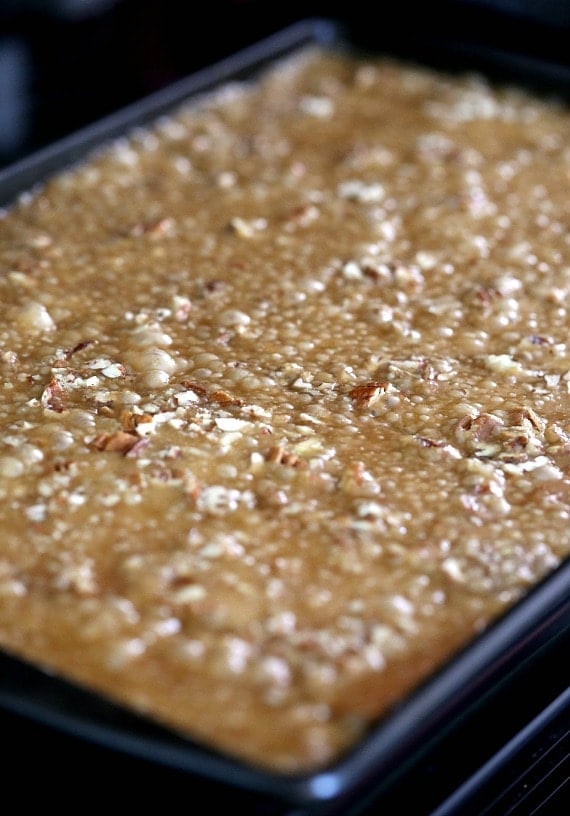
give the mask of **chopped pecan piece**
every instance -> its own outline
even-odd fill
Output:
[[[42,393],[40,401],[43,407],[54,412],[61,413],[65,410],[65,392],[62,385],[53,377]]]
[[[239,406],[243,405],[243,400],[234,397],[222,390],[216,390],[210,394],[208,398],[210,402],[215,402],[224,405],[234,405]]]
[[[181,381],[181,385],[186,389],[192,391],[200,397],[203,398],[207,397],[207,389],[203,386],[198,383],[185,379]]]
[[[357,461],[347,466],[341,476],[339,482],[339,488],[342,493],[357,496],[368,496],[377,495],[380,491],[380,487],[378,483],[371,473],[367,470],[363,462]]]
[[[97,436],[92,442],[92,446],[98,450],[103,451],[109,451],[118,452],[126,455],[138,442],[143,441],[136,433],[120,430],[113,433],[103,433]]]
[[[266,461],[285,465],[291,467],[298,467],[302,464],[302,460],[297,455],[287,451],[283,446],[272,446],[267,452],[265,456]]]
[[[536,431],[543,431],[545,427],[545,422],[530,408],[521,407],[512,410],[509,414],[509,420],[511,425],[516,426],[523,426],[527,421]]]
[[[503,442],[504,448],[510,451],[520,451],[526,449],[529,443],[529,437],[525,434],[518,434],[506,437]]]
[[[447,443],[445,441],[437,440],[432,439],[427,437],[419,436],[418,439],[422,447],[434,447],[441,448],[445,447]]]
[[[488,413],[483,413],[475,417],[468,415],[462,418],[457,424],[458,433],[465,432],[469,432],[470,436],[475,440],[484,442],[490,440],[503,425],[500,419]]]
[[[120,416],[120,421],[122,430],[128,433],[135,433],[138,435],[144,435],[140,433],[139,426],[151,423],[153,422],[153,417],[149,414],[136,414],[129,410],[124,410]]]
[[[120,416],[120,423],[122,428],[125,432],[130,433],[134,432],[136,428],[136,415],[132,411],[128,410],[123,410]]]
[[[292,208],[285,214],[284,219],[285,223],[290,226],[299,226],[303,227],[307,226],[314,221],[319,218],[320,213],[318,208],[314,204],[308,203],[303,203]]]
[[[500,292],[496,289],[492,287],[480,287],[475,290],[475,296],[477,300],[485,309],[489,309],[493,302],[500,297]]]
[[[367,407],[373,404],[384,394],[389,390],[391,384],[383,381],[381,382],[370,382],[359,385],[351,389],[347,394],[353,401],[357,407]]]
[[[69,359],[75,354],[81,351],[95,343],[97,341],[91,340],[87,340],[78,343],[74,346],[70,348],[65,350],[65,359]]]
[[[173,233],[175,224],[172,218],[167,217],[151,222],[143,222],[135,224],[130,231],[130,236],[137,237],[143,235],[148,235],[152,238],[158,238],[170,235]]]

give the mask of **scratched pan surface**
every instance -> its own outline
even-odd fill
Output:
[[[332,766],[314,773],[290,776],[264,772],[197,745],[73,685],[0,652],[0,725],[12,750],[6,785],[17,790],[24,803],[34,796],[46,801],[59,799],[62,773],[90,786],[92,798],[116,785],[140,804],[149,792],[208,796],[210,805],[247,807],[252,814],[314,814],[347,816],[397,796],[399,809],[413,787],[424,803],[415,812],[422,815],[461,782],[487,755],[472,751],[476,736],[486,732],[486,753],[495,751],[569,684],[563,656],[567,649],[570,632],[570,562],[565,562],[506,614],[392,710],[361,743]],[[5,205],[58,171],[85,157],[93,149],[171,110],[182,101],[209,90],[225,80],[250,77],[267,64],[312,42],[332,47],[390,51],[452,68],[469,66],[564,94],[570,89],[570,69],[558,60],[547,61],[543,54],[503,50],[494,43],[459,39],[453,29],[419,27],[414,36],[399,29],[373,37],[366,26],[322,19],[301,20],[262,41],[24,159],[0,173],[0,205]],[[18,772],[32,764],[37,785],[20,783]],[[45,756],[58,763],[61,773],[45,772]]]

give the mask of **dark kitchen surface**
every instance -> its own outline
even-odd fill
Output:
[[[392,37],[405,42],[412,13],[416,30],[430,28],[444,35],[464,25],[472,41],[485,40],[569,68],[570,3],[553,0],[549,2],[449,2],[387,4],[380,2],[324,3],[275,3],[268,0],[212,0],[208,3],[143,0],[0,0],[0,168],[233,52],[305,17],[333,17],[350,25],[368,43],[384,44]],[[511,692],[509,684],[483,722],[474,715],[440,757],[436,753],[414,771],[415,784],[395,785],[390,794],[333,816],[344,816],[557,816],[570,812],[568,752],[568,705],[552,720],[541,721],[518,756],[488,776],[476,795],[446,809],[442,803],[568,690],[568,669],[564,659],[570,646],[567,636],[545,651],[544,660],[524,673],[524,683]],[[4,738],[3,793],[22,806],[55,806],[67,813],[87,804],[110,807],[114,805],[183,807],[191,813],[240,811],[251,816],[306,816],[300,811],[283,811],[279,804],[216,784],[199,781],[183,772],[93,744],[3,711],[0,726]],[[489,32],[488,15],[495,13],[493,30]]]

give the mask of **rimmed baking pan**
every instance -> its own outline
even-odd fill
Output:
[[[332,815],[369,812],[383,800],[401,808],[412,784],[425,802],[415,810],[420,814],[441,803],[471,773],[525,723],[522,712],[502,722],[503,707],[534,684],[531,716],[536,716],[568,685],[561,656],[567,647],[570,624],[570,562],[565,562],[498,620],[385,715],[364,739],[332,766],[305,774],[268,773],[194,744],[72,684],[7,655],[0,655],[0,703],[13,730],[24,734],[33,722],[50,745],[69,737],[68,757],[85,750],[94,752],[87,761],[125,770],[125,756],[141,763],[134,773],[159,769],[174,775],[181,790],[207,791],[211,801],[242,802],[254,813]],[[186,99],[209,90],[226,80],[250,77],[266,65],[313,42],[326,47],[373,47],[360,25],[351,27],[320,19],[303,21],[201,72],[26,159],[0,173],[0,203],[6,205],[22,193],[86,156],[90,151],[136,127],[144,126]],[[462,48],[458,38],[429,41],[418,33],[406,39],[406,57],[414,44],[422,58],[452,67],[474,66],[547,87],[558,93],[567,92],[567,67],[473,42]],[[487,745],[478,753],[464,747],[480,727],[487,731]],[[465,751],[465,763],[457,763],[458,745]],[[392,46],[395,53],[402,44],[395,31]],[[553,667],[560,665],[561,675],[552,679]],[[390,50],[384,33],[381,46]]]

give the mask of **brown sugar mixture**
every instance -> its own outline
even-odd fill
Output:
[[[109,696],[193,738],[263,767],[286,771],[314,769],[340,756],[395,702],[570,555],[570,236],[570,114],[562,103],[469,75],[446,75],[386,58],[364,58],[309,49],[250,84],[232,84],[130,134],[13,203],[0,220],[0,642],[3,648]]]

